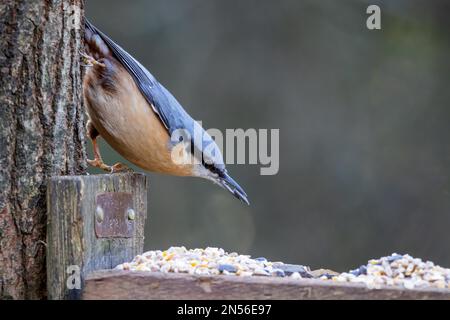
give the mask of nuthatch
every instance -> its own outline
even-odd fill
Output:
[[[152,74],[127,52],[94,26],[86,20],[85,25],[85,47],[86,53],[82,54],[85,62],[90,68],[86,72],[83,85],[83,92],[89,118],[87,125],[87,133],[92,142],[94,151],[94,160],[88,160],[89,165],[111,172],[127,170],[126,166],[120,163],[110,166],[103,162],[96,139],[100,135],[121,155],[135,165],[145,170],[179,176],[194,176],[208,179],[232,193],[238,199],[249,204],[246,193],[227,173],[220,150],[214,141],[206,132],[184,109],[168,90],[155,79]],[[185,145],[186,141],[173,141],[172,134],[181,129],[188,133],[190,148],[186,148],[186,152],[192,161],[184,162],[175,161],[173,154],[174,149]],[[194,139],[198,131],[202,134],[200,139]]]

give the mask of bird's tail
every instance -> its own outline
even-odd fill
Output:
[[[250,204],[248,200],[248,196],[245,192],[234,179],[232,179],[230,175],[225,171],[220,173],[218,178],[217,179],[217,183],[223,188],[227,190],[235,196],[235,197],[248,205]]]

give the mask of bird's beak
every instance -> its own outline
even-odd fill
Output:
[[[235,196],[235,197],[248,205],[250,205],[249,201],[248,200],[247,195],[244,190],[240,187],[238,183],[227,174],[229,173],[224,172],[218,177],[217,178],[216,182],[222,187],[227,190]]]

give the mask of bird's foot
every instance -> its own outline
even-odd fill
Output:
[[[93,160],[88,159],[86,160],[88,164],[92,166],[108,172],[112,172],[112,167],[108,165],[107,165],[100,159],[97,158]]]
[[[92,166],[100,169],[112,174],[114,173],[127,172],[133,172],[133,170],[124,164],[120,163],[117,163],[111,166],[108,165],[104,163],[101,159],[97,159],[91,160],[87,159],[88,164]]]
[[[87,67],[91,67],[97,65],[102,66],[100,67],[105,67],[105,64],[100,62],[96,60],[91,56],[81,51],[79,52],[82,58],[83,63],[82,66]]]
[[[133,172],[133,169],[130,168],[126,165],[119,162],[119,163],[114,164],[111,168],[110,173],[128,172]]]

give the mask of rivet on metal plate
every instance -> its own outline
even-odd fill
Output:
[[[96,218],[97,222],[101,223],[104,219],[104,212],[103,210],[99,205],[96,209]]]
[[[135,220],[135,211],[132,209],[128,209],[127,213],[128,215],[128,219],[131,220]]]
[[[97,238],[129,238],[133,236],[135,223],[132,220],[136,219],[136,213],[133,207],[133,199],[131,193],[119,192],[105,192],[97,195],[96,200],[95,231]]]

